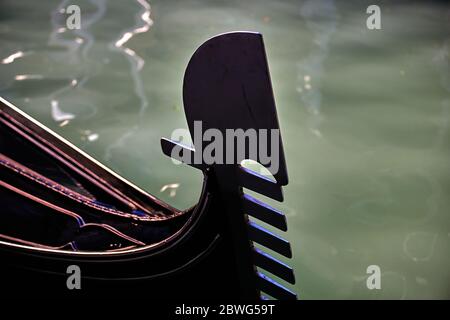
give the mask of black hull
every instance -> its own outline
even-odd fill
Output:
[[[75,256],[71,253],[52,252],[13,246],[0,246],[1,263],[1,276],[2,289],[10,295],[21,297],[27,296],[32,297],[46,295],[57,297],[65,296],[98,297],[118,297],[141,298],[161,300],[219,300],[239,297],[240,288],[236,268],[236,259],[231,240],[223,227],[226,222],[219,218],[221,212],[214,200],[205,197],[206,201],[201,204],[198,211],[192,214],[195,219],[184,233],[156,249],[149,248],[126,253],[104,255],[87,253]],[[66,271],[69,265],[78,265],[82,272],[82,290],[68,290],[66,284],[68,276]],[[246,298],[259,299],[258,293],[255,289],[255,296]]]
[[[234,296],[240,291],[236,272],[234,252],[227,231],[223,207],[217,197],[216,187],[212,177],[205,176],[200,202],[194,208],[181,213],[164,204],[167,221],[140,222],[150,224],[148,228],[154,228],[154,224],[173,224],[179,219],[184,224],[166,239],[143,247],[134,247],[124,252],[120,251],[93,252],[87,251],[75,252],[67,247],[59,249],[48,247],[35,247],[19,241],[24,237],[17,237],[9,243],[3,238],[0,244],[0,279],[3,290],[11,296],[23,297],[27,296],[32,297],[48,295],[57,297],[79,295],[85,297],[104,297],[137,296],[155,299],[186,299],[190,297],[202,299],[213,299]],[[2,102],[0,116],[4,138],[6,122],[20,123],[36,132],[38,128],[8,103]],[[77,265],[82,272],[82,290],[68,290],[66,283],[68,277],[67,268],[71,265]],[[44,139],[59,147],[68,147],[53,134],[43,134]],[[89,167],[89,160],[77,153],[81,167]],[[0,194],[3,203],[12,197],[3,187]],[[130,185],[126,189],[128,197],[136,198],[134,186]],[[0,182],[4,183],[12,181],[3,168]],[[24,206],[25,198],[20,198],[13,204],[21,210]],[[18,180],[13,181],[14,185],[23,187],[31,182]],[[33,201],[32,210],[41,212],[39,201]],[[110,174],[97,168],[96,174],[105,178]],[[159,205],[148,198],[146,205],[153,208]],[[134,221],[129,218],[122,218],[126,224]],[[17,154],[21,150],[14,150],[14,156],[21,158]],[[30,148],[34,146],[27,140],[26,145]],[[51,203],[56,203],[57,199],[53,197]],[[33,194],[39,194],[38,190],[33,190]],[[29,154],[29,148],[22,153]],[[114,176],[109,176],[110,180],[115,180]],[[154,292],[148,288],[158,288]],[[142,194],[138,200],[145,198]],[[63,199],[66,203],[71,199]],[[8,151],[3,148],[2,153]]]

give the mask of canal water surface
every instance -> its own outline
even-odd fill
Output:
[[[290,182],[285,189],[285,203],[270,203],[287,213],[289,229],[287,236],[292,243],[297,281],[295,289],[303,299],[377,299],[450,298],[450,7],[445,1],[275,1],[257,0],[198,1],[139,0],[135,1],[23,1],[5,0],[0,2],[0,94],[40,121],[139,186],[177,207],[186,208],[195,203],[199,195],[202,178],[199,172],[186,166],[176,166],[160,152],[160,136],[170,137],[173,129],[186,127],[181,98],[182,77],[189,58],[199,44],[214,34],[236,30],[260,31],[264,37],[286,153]],[[60,10],[73,3],[81,7],[81,30],[68,30]],[[381,9],[381,30],[367,30],[367,6],[378,2]],[[381,290],[368,290],[366,268],[375,264],[381,268]]]

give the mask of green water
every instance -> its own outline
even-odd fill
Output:
[[[181,98],[182,77],[189,58],[198,45],[212,35],[233,30],[255,30],[264,34],[291,182],[285,189],[285,203],[270,203],[287,213],[289,227],[288,238],[292,242],[297,283],[295,287],[301,298],[349,299],[450,298],[450,6],[444,2],[414,1],[220,1],[150,1],[150,10],[145,1],[5,1],[0,2],[0,94],[119,173],[155,195],[180,208],[195,204],[200,191],[201,175],[190,167],[173,165],[159,150],[160,136],[169,137],[173,129],[186,127]],[[64,30],[65,20],[58,10],[72,3],[81,6],[82,30]],[[382,30],[366,29],[366,6],[375,3],[381,6]],[[366,267],[379,264],[382,273],[381,290],[368,290],[366,286]]]

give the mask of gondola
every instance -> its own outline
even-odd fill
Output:
[[[9,296],[28,297],[87,297],[144,298],[148,300],[245,299],[297,299],[290,286],[295,283],[293,269],[275,256],[292,257],[290,243],[276,233],[287,231],[286,218],[283,213],[248,194],[247,189],[279,201],[283,200],[282,187],[289,183],[281,138],[278,159],[279,167],[271,179],[241,166],[239,158],[232,164],[188,162],[202,146],[187,147],[169,139],[160,139],[163,153],[202,171],[204,179],[200,197],[196,205],[186,210],[178,210],[127,181],[4,99],[0,98],[0,267],[0,290]],[[184,77],[183,90],[184,112],[192,136],[195,121],[202,121],[204,128],[215,128],[223,132],[230,128],[279,129],[262,34],[251,32],[232,32],[213,37],[200,46],[189,61]],[[80,288],[69,288],[67,284],[70,266],[76,266],[80,272]]]

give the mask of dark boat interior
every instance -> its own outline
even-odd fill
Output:
[[[113,193],[100,187],[97,181],[99,177],[87,177],[80,174],[64,161],[59,161],[59,157],[52,156],[57,150],[47,151],[42,145],[41,137],[33,137],[33,133],[26,133],[20,123],[4,113],[0,113],[0,196],[5,214],[0,215],[0,239],[43,248],[79,251],[115,251],[153,244],[168,238],[181,228],[186,222],[190,212],[181,212],[168,207],[159,207],[149,198],[145,206],[135,203],[119,191]]]

